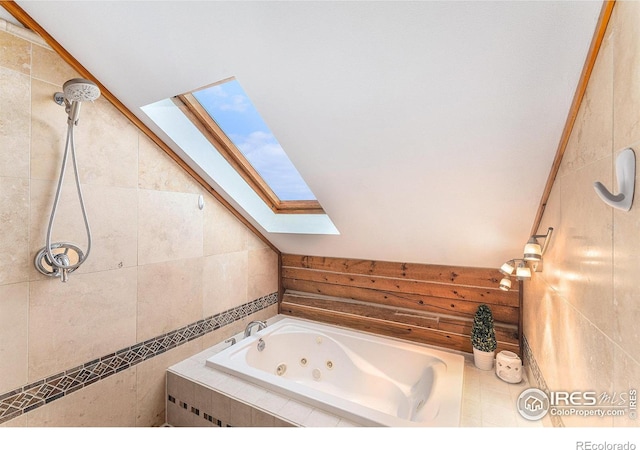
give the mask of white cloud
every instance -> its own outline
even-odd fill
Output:
[[[247,97],[242,95],[234,95],[230,97],[228,95],[226,98],[226,102],[221,102],[218,104],[218,108],[223,111],[233,111],[242,113],[246,111],[251,107],[250,103]]]
[[[246,95],[238,94],[231,94],[226,90],[224,85],[215,85],[197,93],[197,96],[201,99],[201,103],[209,106],[221,111],[232,111],[242,113],[251,108],[251,104]]]
[[[272,134],[256,130],[247,136],[235,136],[233,140],[256,170],[279,197],[286,200],[295,199],[304,199],[315,198],[280,145]]]

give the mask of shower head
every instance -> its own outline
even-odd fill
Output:
[[[69,122],[71,124],[77,124],[81,102],[96,100],[100,95],[100,90],[96,84],[90,80],[79,78],[75,78],[64,83],[63,88],[63,93],[55,93],[54,100],[59,104],[65,104]]]
[[[100,91],[97,85],[93,82],[89,80],[80,78],[75,78],[64,83],[63,88],[64,96],[69,102],[78,101],[78,102],[85,101],[92,101],[97,99],[100,95]]]

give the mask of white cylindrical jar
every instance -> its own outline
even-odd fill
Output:
[[[511,351],[503,350],[497,354],[496,361],[496,375],[503,380],[509,383],[519,383],[522,379],[522,362],[518,355]]]

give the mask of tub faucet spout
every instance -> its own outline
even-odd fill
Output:
[[[267,327],[267,326],[266,322],[262,321],[252,321],[246,326],[245,330],[244,335],[245,338],[249,336],[250,336],[252,327],[256,325],[258,325],[258,331],[259,331]]]

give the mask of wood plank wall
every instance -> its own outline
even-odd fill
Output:
[[[478,306],[484,302],[491,308],[494,318],[498,343],[497,351],[508,350],[520,354],[520,283],[514,283],[515,289],[505,292],[497,287],[502,276],[497,269],[442,266],[282,254],[281,260],[282,292],[279,310],[283,314],[299,317],[467,352],[472,352],[470,337],[472,320]]]

